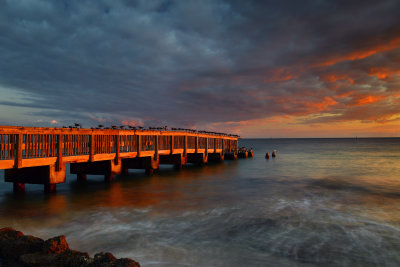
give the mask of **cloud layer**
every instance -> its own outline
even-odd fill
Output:
[[[262,136],[262,130],[277,126],[278,121],[292,128],[351,123],[376,125],[383,124],[400,125],[400,19],[398,15],[400,5],[398,1],[207,1],[79,1],[46,1],[10,0],[0,2],[0,91],[0,124],[37,124],[33,121],[42,120],[42,124],[70,124],[76,121],[87,127],[102,123],[144,124],[148,126],[167,125],[181,127],[195,127],[233,131],[250,136]]]

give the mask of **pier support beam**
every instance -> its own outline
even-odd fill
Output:
[[[204,166],[208,161],[208,156],[202,153],[188,153],[187,158],[187,162],[190,163],[195,163],[201,165],[199,166]]]
[[[226,154],[225,152],[224,159],[231,160],[237,160],[237,154],[233,152],[227,152]]]
[[[182,154],[171,154],[169,155],[159,155],[159,164],[164,164],[175,165],[173,166],[177,169],[181,169],[183,165],[187,163],[187,157],[186,157]]]
[[[208,161],[219,162],[225,161],[224,160],[224,154],[222,153],[209,153],[208,156]]]
[[[77,163],[70,163],[70,174],[77,174],[78,181],[82,181],[86,180],[86,174],[99,175],[104,175],[104,179],[106,182],[110,182],[114,180],[114,175],[119,175],[122,171],[122,167],[121,160],[118,161],[114,160],[108,160],[104,161],[89,162]]]
[[[30,167],[15,169],[9,169],[5,170],[5,174],[4,181],[14,183],[14,192],[23,192],[25,189],[25,184],[43,184],[45,192],[56,192],[56,184],[60,183],[64,183],[66,179],[66,167],[64,163],[59,166],[54,165],[50,165],[35,167]]]
[[[159,161],[158,159],[154,159],[154,157],[148,156],[150,157],[146,157],[126,158],[122,159],[122,167],[124,170],[129,169],[144,169],[146,170],[146,174],[151,175],[152,175],[155,169],[156,171],[159,167]]]

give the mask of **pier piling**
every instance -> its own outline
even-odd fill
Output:
[[[13,185],[13,192],[17,194],[22,193],[26,192],[25,191],[25,184],[23,183],[18,182],[14,182]]]

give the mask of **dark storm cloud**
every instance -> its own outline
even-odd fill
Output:
[[[156,123],[180,126],[229,121],[239,121],[281,115],[305,115],[317,112],[331,112],[343,119],[371,120],[368,112],[355,112],[365,103],[360,100],[370,95],[383,97],[373,103],[386,119],[397,112],[383,100],[399,91],[398,82],[400,36],[399,1],[393,1],[135,1],[13,1],[0,2],[0,85],[24,93],[25,98],[19,104],[1,98],[0,105],[22,106],[36,109],[35,114],[63,121],[81,120],[87,125],[103,122],[139,121],[148,124]],[[384,78],[376,76],[380,71],[389,74]]]

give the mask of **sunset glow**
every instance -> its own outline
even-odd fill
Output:
[[[400,136],[400,45],[398,12],[400,4],[395,1],[371,2],[361,4],[309,1],[300,5],[295,0],[291,5],[250,1],[246,4],[239,1],[159,1],[141,2],[131,5],[120,2],[91,4],[73,0],[68,6],[55,3],[40,4],[33,2],[6,2],[0,10],[2,21],[0,93],[0,125],[13,125],[57,127],[67,126],[77,122],[88,128],[96,125],[165,126],[233,132],[244,137]],[[35,11],[29,15],[26,10]]]

